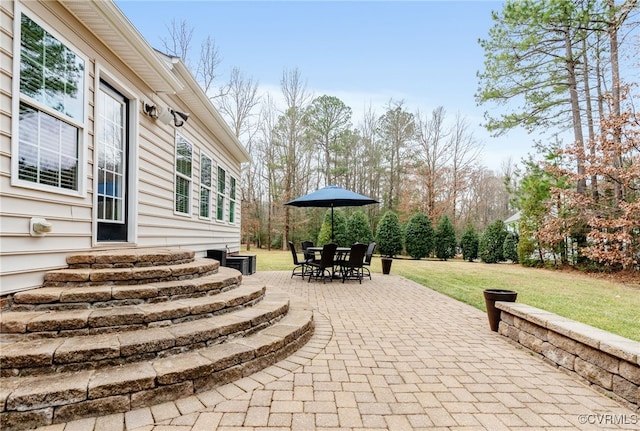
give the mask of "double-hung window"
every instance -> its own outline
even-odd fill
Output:
[[[217,205],[217,212],[216,219],[219,221],[224,221],[225,198],[226,188],[226,171],[222,168],[218,166],[218,173],[217,180],[218,184]]]
[[[207,218],[211,218],[211,197],[212,175],[212,160],[202,152],[200,160],[200,217]]]
[[[235,223],[236,215],[236,179],[230,175],[229,182],[229,223]]]
[[[85,125],[85,60],[77,54],[65,44],[25,14],[20,13],[20,48],[18,136],[17,154],[14,153],[13,179],[17,184],[68,193],[80,192],[82,168],[81,152],[81,138]]]
[[[192,165],[193,147],[188,141],[178,134],[176,138],[175,173],[175,212],[181,214],[190,215],[190,203],[192,180]]]

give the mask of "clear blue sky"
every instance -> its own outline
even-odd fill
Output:
[[[338,97],[354,110],[353,122],[357,125],[365,105],[371,104],[378,115],[384,114],[384,105],[391,100],[404,100],[408,110],[429,113],[438,106],[444,107],[451,121],[458,112],[465,117],[476,139],[484,145],[483,162],[489,168],[498,169],[502,161],[512,156],[514,163],[530,152],[533,139],[522,131],[514,131],[504,137],[492,138],[480,125],[483,111],[491,106],[477,108],[474,98],[478,83],[476,73],[483,68],[483,53],[477,41],[486,37],[492,24],[491,11],[501,9],[501,2],[475,1],[213,1],[116,0],[116,4],[154,48],[162,48],[162,38],[168,38],[171,21],[185,20],[194,30],[192,49],[195,58],[203,38],[210,36],[215,40],[221,59],[219,84],[226,80],[232,67],[237,67],[247,76],[259,81],[261,88],[277,94],[283,71],[298,68],[309,89],[315,96],[326,94]]]

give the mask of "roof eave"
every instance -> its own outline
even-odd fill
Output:
[[[111,1],[59,0],[61,4],[94,34],[106,46],[127,65],[156,93],[176,93],[182,91],[184,84],[178,79],[158,56],[155,51],[117,6]]]

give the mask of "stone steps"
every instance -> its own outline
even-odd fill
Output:
[[[252,307],[193,321],[188,321],[161,327],[124,332],[114,332],[106,334],[50,339],[31,340],[5,344],[0,352],[0,366],[3,376],[45,374],[123,364],[134,361],[150,360],[154,358],[175,355],[207,345],[219,344],[231,339],[258,331],[284,317],[289,307],[287,299],[270,298]]]
[[[159,266],[110,267],[104,268],[73,268],[50,271],[45,274],[43,286],[48,287],[73,286],[86,286],[102,284],[141,284],[175,280],[182,280],[205,276],[216,272],[219,266],[219,262],[211,259],[201,258],[184,263],[174,264],[167,264]]]
[[[70,421],[92,416],[118,413],[191,395],[196,392],[205,391],[249,375],[286,357],[306,343],[313,333],[313,311],[307,306],[298,303],[292,305],[286,317],[269,327],[249,336],[235,339],[224,344],[205,347],[179,355],[121,365],[48,376],[5,378],[0,390],[0,402],[5,407],[0,415],[3,430],[21,429]]]
[[[238,271],[224,267],[219,267],[216,273],[193,279],[158,282],[145,284],[125,285],[108,285],[46,287],[15,293],[12,298],[11,311],[29,311],[101,308],[128,305],[136,305],[148,302],[161,302],[184,298],[216,294],[241,284],[242,276]]]
[[[9,306],[0,315],[0,425],[2,431],[27,429],[99,415],[118,413],[179,398],[239,379],[283,359],[303,345],[313,334],[313,309],[305,302],[291,299],[289,295],[250,278],[245,278],[235,269],[220,267],[217,260],[195,258],[193,252],[177,249],[127,249],[74,254],[67,258],[69,269],[47,272],[43,287],[13,294],[2,301]]]
[[[67,256],[66,261],[69,267],[73,269],[80,268],[94,268],[141,267],[173,265],[191,262],[194,260],[195,252],[188,250],[169,248],[153,248],[151,249],[133,249],[109,250],[74,253]]]
[[[31,338],[50,338],[95,335],[119,331],[127,331],[162,326],[209,317],[215,314],[221,314],[234,309],[254,304],[264,296],[265,286],[240,286],[218,294],[169,301],[117,307],[85,309],[77,309],[58,311],[47,310],[41,311],[7,312],[0,314],[0,340],[18,341]]]

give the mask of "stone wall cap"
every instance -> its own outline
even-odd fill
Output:
[[[495,304],[497,308],[508,313],[568,337],[632,363],[640,365],[640,342],[635,341],[586,324],[522,303],[497,301]]]

